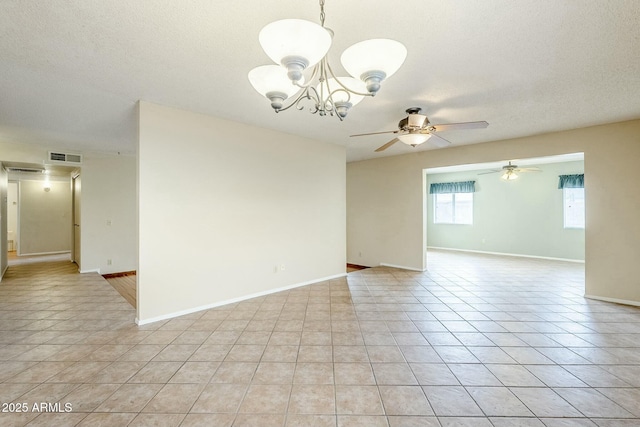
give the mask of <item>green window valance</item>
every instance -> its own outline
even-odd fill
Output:
[[[466,181],[462,182],[435,183],[430,184],[430,194],[457,193],[471,193],[475,192],[475,181]]]
[[[559,180],[558,189],[571,188],[584,188],[584,174],[573,174],[571,175],[560,175]]]

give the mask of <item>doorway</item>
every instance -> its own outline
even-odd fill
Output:
[[[76,167],[17,162],[2,160],[0,164],[0,191],[1,195],[0,220],[1,238],[0,271],[2,275],[10,265],[43,261],[51,257],[55,259],[61,257],[70,260],[73,255],[72,250],[73,241],[72,222],[73,214],[71,180],[73,173],[79,172]]]
[[[425,170],[424,239],[427,255],[430,250],[450,250],[584,263],[585,257],[585,227],[570,227],[563,223],[564,199],[563,191],[558,189],[559,175],[584,174],[583,152],[558,156],[514,160],[520,167],[517,180],[504,178],[504,162],[432,168]],[[457,204],[459,196],[468,196]],[[471,200],[469,206],[463,204],[467,200]]]
[[[18,247],[19,237],[18,232],[19,228],[18,223],[19,214],[18,209],[18,183],[14,181],[8,181],[7,202],[7,250],[9,254],[9,257],[15,256],[18,251]]]

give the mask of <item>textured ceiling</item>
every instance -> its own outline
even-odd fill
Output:
[[[640,0],[520,0],[367,2],[358,0],[326,0],[326,25],[336,32],[329,62],[342,74],[338,56],[349,45],[368,38],[393,38],[405,44],[409,54],[403,67],[383,85],[379,95],[356,106],[344,122],[295,110],[275,115],[266,100],[256,93],[246,78],[249,69],[270,62],[258,44],[258,33],[263,26],[277,19],[300,18],[318,22],[319,5],[313,0],[246,1],[210,0],[171,1],[75,0],[4,0],[0,2],[0,141],[45,144],[60,149],[135,152],[136,127],[135,104],[141,99],[346,146],[349,161],[435,148],[427,143],[415,148],[398,143],[381,154],[372,151],[392,138],[388,135],[348,138],[349,134],[394,130],[407,107],[420,106],[433,123],[485,120],[490,123],[488,129],[442,132],[455,146],[640,118]]]

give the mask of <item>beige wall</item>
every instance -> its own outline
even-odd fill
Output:
[[[71,250],[72,216],[71,190],[69,181],[53,181],[49,183],[50,191],[44,191],[44,182],[40,180],[20,180],[19,185],[19,224],[20,228],[18,249],[19,255],[40,254],[67,252]]]
[[[133,271],[137,269],[137,191],[136,187],[137,169],[137,161],[135,156],[95,153],[89,153],[83,157],[83,166],[81,172],[82,187],[81,192],[81,262],[83,271],[97,270],[102,274]],[[111,260],[110,266],[107,260]]]
[[[8,207],[7,203],[8,183],[8,175],[1,161],[0,164],[0,281],[8,266],[7,251],[7,221]]]
[[[427,268],[425,221],[425,187],[423,169],[427,168],[584,152],[585,164],[586,226],[585,232],[586,294],[598,298],[640,303],[640,279],[635,266],[640,256],[640,223],[637,216],[640,211],[640,188],[637,177],[638,163],[640,159],[640,120],[631,121],[516,139],[427,151],[412,154],[351,163],[347,167],[347,225],[347,262],[367,265],[392,264],[421,270]]]
[[[423,197],[424,174],[417,158],[410,156],[397,156],[380,159],[351,163],[347,164],[347,262],[360,265],[375,266],[382,264],[420,270],[424,269],[424,254],[421,248],[425,246],[423,233],[424,223],[422,215],[424,202]]]
[[[138,323],[145,323],[288,287],[344,275],[346,258],[345,148],[199,114],[140,102],[138,184],[139,238]]]

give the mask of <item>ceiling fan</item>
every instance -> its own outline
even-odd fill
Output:
[[[405,112],[409,115],[398,122],[398,130],[350,135],[352,137],[391,133],[397,134],[397,137],[375,150],[375,152],[380,152],[388,148],[399,141],[414,147],[429,140],[439,147],[449,146],[450,142],[436,134],[443,131],[469,129],[485,128],[489,125],[486,121],[466,122],[462,123],[440,124],[431,124],[426,115],[420,114],[421,108],[417,107],[410,107]]]
[[[520,168],[516,165],[513,165],[510,160],[508,164],[504,166],[500,169],[493,169],[489,171],[480,173],[478,175],[490,174],[495,173],[501,172],[504,174],[500,177],[505,180],[512,180],[518,178],[518,173],[525,172],[541,172],[542,170],[536,167],[526,168]]]

